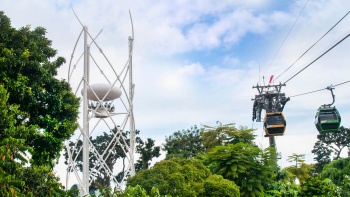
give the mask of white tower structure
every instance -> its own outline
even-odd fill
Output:
[[[132,19],[129,11],[130,16],[132,35],[128,39],[128,55],[126,64],[118,67],[112,64],[96,41],[101,31],[94,39],[90,34],[87,27],[78,19],[83,28],[75,45],[69,65],[68,80],[76,96],[80,98],[81,102],[80,108],[82,112],[80,116],[78,130],[75,134],[75,139],[66,144],[68,163],[66,183],[67,188],[73,178],[77,182],[83,196],[89,194],[89,188],[90,184],[97,180],[106,180],[110,183],[112,187],[122,188],[127,177],[135,174],[134,162],[135,142],[135,125],[133,111],[133,103],[134,87],[132,75],[132,57],[134,36]],[[83,52],[75,59],[74,55],[79,50],[78,46],[81,36],[83,36]],[[103,143],[97,145],[93,143],[95,136],[105,136]]]

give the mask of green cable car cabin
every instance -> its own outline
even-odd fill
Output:
[[[321,106],[318,110],[315,116],[315,125],[317,129],[321,134],[324,133],[333,132],[338,131],[341,123],[341,117],[339,112],[335,107],[331,107],[326,105],[327,106]]]
[[[267,136],[281,136],[284,134],[286,127],[286,121],[284,115],[281,113],[283,112],[267,112],[266,114],[265,112],[264,123],[264,129]]]

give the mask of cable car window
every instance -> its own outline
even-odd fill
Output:
[[[338,120],[338,116],[334,111],[330,112],[322,112],[321,110],[319,117],[320,115],[320,121],[331,120]]]
[[[270,124],[284,124],[284,119],[282,115],[278,114],[273,114],[275,115],[267,115],[266,120],[267,123]]]

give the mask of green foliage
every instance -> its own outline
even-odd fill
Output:
[[[140,158],[135,165],[135,168],[136,172],[141,171],[139,170],[144,170],[148,169],[150,165],[150,161],[155,157],[159,157],[160,155],[160,148],[159,146],[155,146],[155,140],[150,139],[152,138],[147,138],[147,141],[145,142],[144,143],[141,139],[137,140],[136,150],[137,151],[135,152],[140,154]]]
[[[318,140],[315,144],[314,149],[311,151],[316,155],[315,160],[317,161],[316,168],[316,172],[319,173],[322,171],[323,166],[331,162],[332,160],[330,155],[334,155],[333,159],[335,160],[339,158],[341,153],[346,147],[350,149],[350,129],[341,126],[338,131],[321,134],[317,135]]]
[[[16,116],[21,113],[16,105],[7,104],[8,95],[6,90],[0,84],[0,131],[1,129],[0,148],[0,196],[58,196],[63,196],[66,194],[62,186],[59,182],[58,178],[53,175],[51,169],[43,166],[22,167],[26,164],[28,164],[27,153],[32,151],[32,148],[25,144],[25,139],[37,129],[33,126],[28,126],[26,122],[22,122],[22,124],[18,125],[17,124]]]
[[[72,188],[66,191],[66,193],[65,197],[75,197],[79,196],[79,190],[76,186],[76,188]]]
[[[113,191],[110,187],[104,187],[99,190],[100,194],[99,193],[98,197],[162,197],[164,196],[160,195],[158,188],[154,187],[152,189],[150,195],[147,195],[147,193],[145,189],[138,185],[137,185],[134,187],[128,186],[125,190],[124,192],[118,189],[114,189]],[[90,197],[95,197],[95,195],[90,195]],[[167,197],[171,197],[172,196],[166,195]]]
[[[344,178],[344,184],[341,188],[340,186],[341,190],[341,196],[343,197],[350,196],[350,177],[349,175],[345,175]]]
[[[240,196],[239,187],[233,182],[223,178],[222,176],[218,175],[211,175],[202,183],[203,187],[202,186],[203,190],[198,193],[198,196],[207,197],[219,196],[222,197],[238,197]]]
[[[127,187],[126,191],[120,196],[122,197],[149,197],[147,194],[146,190],[145,190],[139,186],[138,185],[134,187]]]
[[[295,162],[295,166],[296,168],[299,167],[303,162],[304,164],[305,158],[305,154],[299,154],[293,153],[293,155],[292,156],[288,156],[288,161],[293,163],[294,162]]]
[[[201,131],[201,135],[203,139],[203,145],[206,151],[209,151],[216,146],[220,146],[229,144],[233,144],[240,143],[240,142],[252,145],[254,144],[253,140],[255,139],[255,135],[253,133],[254,130],[250,129],[249,128],[240,126],[238,130],[233,123],[227,124],[222,124],[221,122],[217,122],[217,126],[210,126],[204,125],[204,127]]]
[[[58,197],[65,196],[66,194],[62,185],[59,181],[59,177],[58,179],[52,172],[51,169],[46,166],[32,166],[30,167],[22,168],[21,167],[19,173],[18,171],[19,176],[18,177],[25,182],[25,185],[20,189],[24,192],[28,193],[32,193],[34,197],[48,197],[46,196],[54,197]]]
[[[215,174],[221,175],[225,178],[235,182],[240,188],[240,192],[241,196],[259,196],[263,194],[265,185],[272,183],[276,175],[275,169],[276,171],[275,161],[276,157],[275,152],[271,147],[263,151],[257,147],[240,142],[236,144],[229,144],[226,146],[216,146],[212,151],[207,153],[207,155],[203,156],[204,162],[211,170]]]
[[[297,197],[298,195],[299,190],[299,186],[296,184],[292,182],[276,181],[269,185],[268,189],[265,192],[263,196],[266,197],[277,197],[275,196],[284,197]]]
[[[200,129],[195,125],[189,129],[175,132],[171,136],[167,137],[166,136],[165,142],[163,145],[163,151],[166,151],[166,158],[169,159],[174,157],[189,158],[193,158],[199,153],[204,153],[205,151],[202,141],[203,141],[201,135]]]
[[[76,97],[71,92],[68,83],[60,81],[55,78],[57,68],[64,63],[64,59],[59,56],[56,60],[50,61],[56,55],[56,51],[50,47],[51,43],[45,36],[45,28],[38,27],[31,32],[30,25],[17,30],[11,27],[10,19],[0,10],[0,196],[71,196],[65,192],[57,177],[52,173],[53,161],[58,158],[64,141],[70,137],[76,128],[77,111],[79,103]]]
[[[300,167],[288,167],[287,169],[296,177],[297,177],[300,183],[303,183],[305,179],[309,178],[309,177],[313,176],[314,169],[314,164],[310,164],[302,163]]]
[[[323,180],[318,177],[311,177],[307,179],[306,179],[304,183],[300,185],[300,191],[298,196],[303,197],[333,197],[338,196],[337,192],[336,187],[329,179],[325,179]]]
[[[323,179],[328,178],[335,184],[341,188],[342,192],[342,193],[346,193],[349,194],[350,192],[349,188],[350,188],[349,182],[350,172],[350,157],[346,158],[341,158],[334,161],[324,166],[324,167],[320,175]]]
[[[110,146],[108,145],[116,143],[117,138],[113,136],[121,137],[118,135],[122,135],[128,145],[130,145],[130,131],[122,132],[117,132],[117,128],[111,130],[108,135],[105,131],[102,135],[101,135],[94,138],[90,137],[90,141],[94,146],[95,150],[105,159],[107,167],[113,172],[117,159],[126,159],[125,150],[118,143],[114,146]],[[136,152],[140,154],[140,158],[135,165],[136,171],[149,168],[150,162],[154,157],[160,157],[160,147],[155,145],[153,140],[149,138],[144,142],[141,138],[137,136],[136,139]],[[105,170],[105,166],[101,167],[101,163],[95,155],[91,155],[89,162],[90,162],[89,167],[91,168],[94,166],[100,170],[95,172],[95,178],[90,185],[90,190],[95,190],[103,188],[108,188],[109,185],[110,187],[111,177],[108,176],[109,172]],[[75,166],[78,170],[82,171],[83,164],[82,161],[83,156],[81,151],[78,153],[75,151],[72,151],[75,145],[76,145],[75,150],[81,149],[83,144],[82,140],[78,140],[76,144],[73,141],[69,143],[70,148],[73,153],[72,158],[76,158],[75,161],[76,162]],[[123,162],[122,172],[119,172],[116,178],[119,180],[124,176],[124,170],[126,167]],[[68,164],[68,154],[65,148],[65,164]],[[136,130],[136,136],[141,132]]]
[[[206,179],[211,175],[210,170],[205,167],[200,161],[193,159],[188,159],[174,158],[169,160],[165,160],[157,163],[150,169],[146,170],[142,170],[128,180],[127,185],[130,186],[134,186],[139,185],[147,191],[147,194],[151,194],[152,187],[158,188],[160,195],[183,196],[195,196],[199,193],[204,195],[207,190],[205,188],[205,181],[207,181],[207,189],[210,187],[215,187],[221,183],[226,186],[218,189],[217,193],[225,194],[226,190],[232,191],[238,186],[234,187],[234,183],[228,184],[228,182],[221,179],[217,177],[213,177],[210,179]],[[214,184],[215,181],[219,182]]]
[[[33,30],[28,26],[17,29],[11,27],[10,19],[4,15],[4,12],[0,12],[0,82],[9,93],[8,103],[18,105],[18,109],[21,113],[15,117],[17,120],[15,125],[21,125],[25,121],[28,127],[34,126],[39,128],[25,138],[25,143],[34,149],[31,151],[32,159],[32,163],[36,165],[49,165],[52,169],[54,160],[58,158],[63,146],[63,142],[71,137],[77,127],[76,120],[78,116],[78,112],[79,100],[74,96],[68,83],[62,80],[56,79],[57,69],[65,62],[64,58],[60,57],[55,58],[57,51],[51,48],[51,41],[45,37],[46,30],[42,27],[38,27]]]
[[[32,131],[25,127],[25,122],[23,125],[17,126],[16,125],[17,120],[15,118],[17,114],[19,114],[18,106],[14,105],[8,105],[8,96],[7,92],[1,84],[0,87],[0,152],[0,196],[24,196],[25,193],[20,190],[25,185],[25,181],[17,177],[18,169],[21,169],[23,164],[25,164],[29,161],[26,158],[26,152],[30,150],[30,147],[24,144],[25,140],[18,137],[24,136],[24,138]]]
[[[294,152],[292,156],[288,156],[288,161],[294,163],[295,163],[295,165],[284,168],[287,170],[292,174],[292,179],[294,183],[295,181],[295,179],[298,178],[299,182],[302,183],[308,178],[312,176],[312,174],[314,171],[314,164],[308,164],[304,163],[305,159],[305,154],[295,154]]]
[[[112,129],[109,135],[103,131],[103,134],[94,138],[90,137],[90,140],[94,147],[97,152],[105,159],[107,167],[113,172],[114,166],[118,158],[124,159],[126,156],[121,146],[118,145],[114,146],[108,146],[115,141],[114,134],[117,134],[117,129]],[[91,155],[89,161],[89,168],[95,167],[101,170],[95,172],[95,179],[90,185],[90,190],[94,190],[107,187],[105,186],[110,186],[111,177],[108,176],[109,172],[105,170],[105,169],[101,164],[96,156],[97,155]],[[75,166],[78,170],[82,171],[83,167],[83,155],[82,151],[78,152],[72,151],[73,147],[76,150],[81,150],[83,144],[82,140],[78,140],[75,145],[74,141],[69,143],[70,148],[73,153],[72,158],[76,158],[75,161]],[[65,158],[65,164],[68,164],[68,154],[66,150],[64,154]],[[121,132],[124,138],[127,136],[127,132]]]
[[[146,190],[141,187],[142,186],[137,185],[134,187],[127,187],[124,193],[119,196],[122,197],[160,197],[159,190],[157,188],[153,187],[151,191],[150,195],[147,195],[147,194]]]

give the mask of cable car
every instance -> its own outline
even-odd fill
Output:
[[[339,128],[341,123],[341,117],[339,112],[333,105],[333,107],[325,105],[322,105],[318,110],[315,116],[315,125],[318,131],[321,133],[333,132],[338,131]]]
[[[264,129],[267,136],[281,136],[284,134],[286,127],[286,121],[284,115],[283,116],[282,112],[268,112],[265,114],[264,121]]]
[[[320,106],[315,116],[315,125],[317,129],[321,134],[329,132],[333,132],[338,131],[341,121],[341,117],[339,111],[333,106],[334,107],[330,106],[333,105],[335,101],[335,97],[333,93],[334,86],[330,86],[325,89],[327,89],[331,91],[332,97],[333,100],[331,104],[327,104]]]

